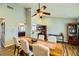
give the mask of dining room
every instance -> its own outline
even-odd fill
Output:
[[[79,54],[79,46],[78,42],[79,44],[79,38],[78,40],[79,36],[78,37],[79,31],[78,27],[79,20],[78,14],[79,15],[78,9],[79,11],[79,5],[77,4],[71,3],[73,4],[60,3],[62,4],[57,3],[53,4],[54,3],[28,3],[30,4],[24,3],[19,3],[21,4],[15,3],[10,4],[8,3],[2,3],[4,4],[0,4],[0,18],[4,18],[4,22],[2,24],[1,22],[2,26],[1,28],[3,28],[2,33],[4,33],[2,41],[3,41],[2,45],[4,46],[0,48],[0,56],[78,56]],[[65,10],[65,8],[68,9],[64,12],[63,10]],[[74,14],[73,12],[74,10]],[[0,31],[1,33],[1,29]]]

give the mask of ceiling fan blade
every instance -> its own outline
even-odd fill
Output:
[[[42,6],[42,7],[44,11],[47,7],[46,6]]]
[[[40,9],[35,10],[38,12],[36,13],[40,13]]]
[[[46,15],[51,15],[51,13],[45,12],[42,13]]]
[[[40,9],[40,11],[44,12],[43,11],[47,8],[46,6],[42,6]]]
[[[37,15],[38,14],[34,14],[32,17]]]

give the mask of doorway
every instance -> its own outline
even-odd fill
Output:
[[[3,47],[4,47],[4,43],[5,37],[5,25],[4,18],[0,18],[0,48]]]

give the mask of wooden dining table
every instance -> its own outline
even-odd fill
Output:
[[[41,44],[49,48],[50,50],[50,55],[53,56],[62,56],[63,54],[63,49],[62,44],[58,43],[50,42],[39,39],[37,39],[30,37],[19,37],[20,40],[27,40],[28,41],[30,46],[32,47],[34,43],[35,44]],[[32,41],[35,39],[37,41]]]

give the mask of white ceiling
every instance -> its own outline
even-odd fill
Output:
[[[41,7],[43,5],[47,6],[47,7],[46,11],[51,13],[51,16],[54,17],[58,17],[71,18],[79,18],[79,4],[77,3],[44,3],[42,4],[41,2]],[[31,8],[32,9],[32,13],[33,15],[38,7],[38,3],[25,3],[27,4],[24,3],[22,4],[18,4],[20,5],[27,8]]]

